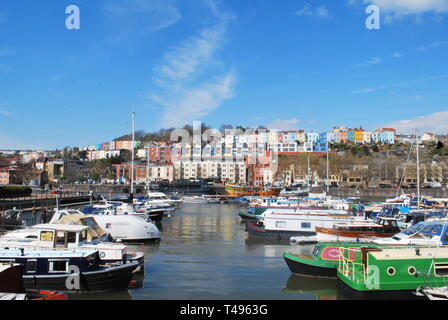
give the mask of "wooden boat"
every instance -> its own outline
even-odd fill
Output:
[[[280,192],[280,188],[270,188],[266,189],[265,187],[245,187],[238,185],[225,185],[225,190],[228,195],[233,196],[241,197],[244,196],[278,196]]]
[[[416,290],[421,286],[439,288],[448,286],[448,247],[407,247],[365,248],[347,249],[350,253],[342,256],[337,269],[338,283],[347,296],[357,299],[406,299],[427,298],[415,295]]]
[[[364,239],[372,240],[376,238],[384,238],[391,237],[401,231],[397,224],[397,220],[394,218],[377,217],[374,221],[362,221],[347,223],[336,223],[332,228],[316,227],[316,237],[317,241],[354,241]]]

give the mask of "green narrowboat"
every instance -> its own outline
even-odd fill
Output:
[[[419,298],[415,293],[420,286],[443,287],[448,284],[448,247],[410,247],[368,248],[364,247],[356,249],[347,249],[348,253],[341,256],[337,270],[338,284],[347,296],[357,299],[398,299]]]
[[[347,248],[359,249],[361,247],[379,247],[378,244],[367,242],[318,242],[314,248],[311,255],[285,253],[283,256],[287,265],[292,273],[307,276],[321,278],[337,278],[337,268],[339,264],[339,259],[342,252],[349,254],[354,254],[342,249]]]

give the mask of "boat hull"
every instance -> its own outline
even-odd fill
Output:
[[[50,275],[23,275],[23,284],[26,290],[29,291],[36,292],[44,290],[53,291],[61,291],[71,293],[100,293],[126,290],[133,276],[133,271],[138,267],[138,263],[130,263],[96,271],[82,272],[80,278],[79,283],[80,285],[78,289],[73,289],[67,288],[67,281],[70,274]]]
[[[291,237],[300,236],[306,236],[315,235],[315,232],[297,231],[285,231],[271,230],[267,230],[263,228],[258,226],[251,221],[246,221],[246,229],[250,236],[265,238],[275,239],[289,241]]]
[[[350,287],[342,279],[338,277],[337,286],[346,297],[353,300],[428,300],[424,295],[423,297],[415,295],[416,290],[392,290],[370,291],[359,291]]]
[[[337,278],[336,266],[330,267],[326,267],[310,264],[312,263],[306,263],[306,258],[298,259],[290,255],[284,255],[284,259],[288,267],[292,273],[304,276],[322,278]]]

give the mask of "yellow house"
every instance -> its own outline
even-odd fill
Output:
[[[355,129],[354,132],[355,143],[363,143],[363,134],[364,130],[360,129]]]

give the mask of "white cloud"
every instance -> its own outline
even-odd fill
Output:
[[[307,3],[303,8],[295,12],[296,15],[301,16],[312,16],[320,18],[329,18],[330,16],[328,8],[326,6],[322,5],[315,8],[311,4]]]
[[[357,64],[351,67],[354,68],[367,67],[373,65],[379,64],[384,60],[381,58],[375,57],[367,61],[360,63]]]
[[[296,130],[298,129],[299,119],[295,118],[293,119],[286,119],[288,120],[280,119],[274,120],[267,124],[266,127],[271,130],[277,129],[280,130]]]
[[[401,19],[405,17],[412,17],[414,23],[418,24],[423,22],[423,14],[431,14],[437,18],[434,20],[441,19],[440,15],[448,12],[448,0],[348,0],[349,5],[361,4],[366,5],[370,4],[377,5],[380,9],[382,13],[382,21],[388,25],[397,19]]]
[[[198,120],[217,108],[226,100],[235,97],[234,87],[236,80],[236,73],[230,72],[226,75],[190,88],[183,88],[176,94],[170,97],[162,97],[155,95],[149,96],[152,100],[166,108],[162,120],[163,127],[180,127],[195,120]]]
[[[374,86],[376,87],[372,87],[356,90],[352,91],[353,93],[360,94],[364,94],[373,93],[378,92],[376,91],[386,88],[383,86]]]
[[[15,51],[8,48],[0,48],[0,56],[7,56],[11,55],[15,53]]]
[[[448,111],[441,111],[443,112],[438,112],[428,115],[415,118],[408,120],[402,120],[389,123],[384,126],[387,127],[391,127],[396,129],[398,133],[408,134],[413,132],[417,129],[419,129],[420,133],[429,132],[433,132],[437,134],[444,134],[448,133],[448,125],[447,127],[448,119]]]
[[[0,109],[0,115],[7,117],[12,117],[12,113],[6,110],[4,110]]]
[[[412,14],[419,14],[428,12],[443,13],[448,12],[448,0],[364,0],[365,3],[370,3],[378,6],[382,10],[393,13],[399,16],[407,15]]]
[[[118,20],[126,24],[126,27],[137,23],[145,25],[145,30],[151,31],[151,32],[160,30],[168,27],[178,22],[182,17],[173,0],[129,0],[125,1],[119,0],[103,0],[105,3],[101,9],[108,13],[119,17]]]
[[[232,13],[219,11],[215,2],[211,0],[206,1],[217,22],[212,26],[206,27],[198,31],[196,35],[190,37],[176,46],[169,49],[160,62],[153,70],[154,76],[153,83],[158,88],[149,94],[149,98],[157,104],[166,108],[162,117],[162,125],[166,127],[181,126],[194,120],[198,120],[217,108],[226,100],[235,96],[234,86],[237,80],[236,72],[232,70],[218,73],[214,67],[218,66],[222,67],[223,63],[217,58],[217,52],[224,47],[228,23],[235,17]]]

